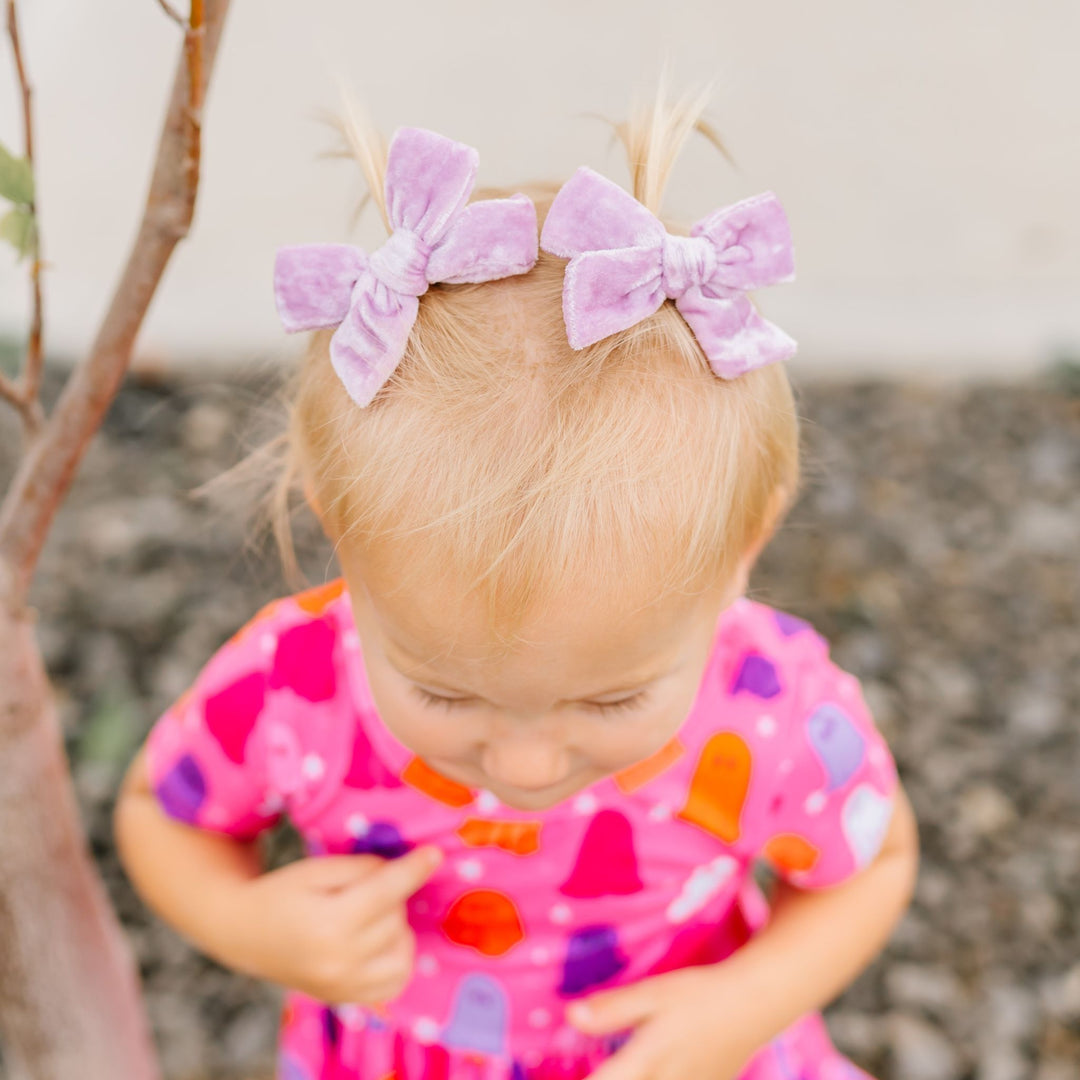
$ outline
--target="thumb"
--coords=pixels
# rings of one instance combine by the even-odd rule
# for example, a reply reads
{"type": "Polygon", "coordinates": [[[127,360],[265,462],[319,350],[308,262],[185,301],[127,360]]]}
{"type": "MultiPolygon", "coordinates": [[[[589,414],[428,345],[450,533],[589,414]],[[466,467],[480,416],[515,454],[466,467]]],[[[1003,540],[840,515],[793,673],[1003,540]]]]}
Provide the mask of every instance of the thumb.
{"type": "Polygon", "coordinates": [[[646,980],[593,995],[568,1007],[566,1014],[568,1020],[583,1033],[595,1035],[609,1034],[640,1025],[655,1012],[656,1003],[650,980],[646,980]]]}

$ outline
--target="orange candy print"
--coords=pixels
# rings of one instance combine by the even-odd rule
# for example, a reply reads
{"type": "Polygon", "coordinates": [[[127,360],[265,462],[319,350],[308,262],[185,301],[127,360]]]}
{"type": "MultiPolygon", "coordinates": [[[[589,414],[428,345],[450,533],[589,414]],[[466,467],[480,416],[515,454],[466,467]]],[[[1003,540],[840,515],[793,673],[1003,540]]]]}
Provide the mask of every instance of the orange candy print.
{"type": "Polygon", "coordinates": [[[721,732],[710,737],[703,748],[695,770],[686,804],[677,816],[715,835],[728,844],[734,843],[740,836],[740,816],[747,794],[751,773],[751,752],[745,741],[734,732],[721,732]]]}
{"type": "Polygon", "coordinates": [[[539,849],[540,822],[493,821],[469,818],[457,830],[459,836],[465,844],[475,847],[497,847],[516,855],[524,856],[536,853],[539,849]]]}
{"type": "Polygon", "coordinates": [[[643,786],[667,769],[685,753],[685,748],[677,739],[673,739],[653,755],[615,774],[614,779],[617,786],[625,793],[629,793],[643,786]]]}
{"type": "Polygon", "coordinates": [[[463,807],[474,801],[474,794],[469,788],[435,771],[419,758],[413,757],[401,774],[401,779],[414,788],[447,805],[457,808],[463,807]]]}
{"type": "Polygon", "coordinates": [[[465,892],[454,901],[442,922],[443,933],[455,944],[473,948],[486,956],[502,956],[524,938],[524,928],[520,915],[510,898],[501,892],[485,889],[465,892]]]}
{"type": "Polygon", "coordinates": [[[763,853],[766,859],[781,871],[808,871],[815,865],[820,854],[819,850],[807,840],[795,834],[780,834],[770,839],[763,849],[763,853]]]}
{"type": "Polygon", "coordinates": [[[343,593],[345,586],[344,578],[340,577],[322,585],[316,586],[293,595],[294,602],[305,612],[312,615],[318,615],[324,611],[332,601],[343,593]]]}

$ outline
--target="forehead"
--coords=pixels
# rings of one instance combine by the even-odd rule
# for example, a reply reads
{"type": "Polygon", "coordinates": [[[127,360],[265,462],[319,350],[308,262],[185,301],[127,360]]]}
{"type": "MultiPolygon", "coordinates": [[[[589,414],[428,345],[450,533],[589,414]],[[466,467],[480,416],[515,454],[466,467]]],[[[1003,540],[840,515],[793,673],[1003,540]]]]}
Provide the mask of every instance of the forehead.
{"type": "Polygon", "coordinates": [[[453,581],[445,579],[419,585],[391,585],[369,570],[362,574],[342,563],[354,604],[363,604],[365,621],[377,632],[389,658],[463,684],[503,674],[516,680],[526,675],[596,689],[655,674],[655,669],[675,660],[705,632],[711,632],[710,607],[703,597],[676,596],[643,605],[613,588],[605,591],[572,587],[523,620],[510,647],[500,644],[491,634],[482,600],[456,589],[453,581]]]}

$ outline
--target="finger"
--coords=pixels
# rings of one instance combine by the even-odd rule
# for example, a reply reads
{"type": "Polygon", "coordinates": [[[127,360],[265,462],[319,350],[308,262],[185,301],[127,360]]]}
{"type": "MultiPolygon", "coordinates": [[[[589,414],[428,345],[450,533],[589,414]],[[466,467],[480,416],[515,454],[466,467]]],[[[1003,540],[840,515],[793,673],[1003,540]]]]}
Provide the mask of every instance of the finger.
{"type": "Polygon", "coordinates": [[[589,1080],[652,1080],[653,1070],[651,1062],[641,1048],[637,1039],[632,1037],[625,1045],[590,1074],[589,1080]]]}
{"type": "Polygon", "coordinates": [[[412,933],[404,914],[403,909],[399,906],[381,916],[374,922],[366,925],[358,932],[356,941],[358,957],[363,960],[370,959],[390,950],[403,938],[409,937],[412,933]]]}
{"type": "Polygon", "coordinates": [[[656,1006],[656,997],[650,978],[637,983],[593,995],[570,1006],[567,1010],[567,1017],[574,1026],[586,1034],[598,1035],[614,1033],[641,1024],[654,1013],[656,1006]]]}
{"type": "Polygon", "coordinates": [[[279,873],[288,874],[301,880],[304,885],[323,892],[336,892],[353,886],[357,881],[372,876],[381,866],[384,860],[372,855],[329,855],[301,859],[283,868],[279,873]]]}
{"type": "Polygon", "coordinates": [[[442,850],[433,846],[425,846],[414,850],[399,858],[385,861],[375,874],[363,883],[364,892],[377,910],[384,910],[405,901],[425,884],[443,860],[442,850]]]}

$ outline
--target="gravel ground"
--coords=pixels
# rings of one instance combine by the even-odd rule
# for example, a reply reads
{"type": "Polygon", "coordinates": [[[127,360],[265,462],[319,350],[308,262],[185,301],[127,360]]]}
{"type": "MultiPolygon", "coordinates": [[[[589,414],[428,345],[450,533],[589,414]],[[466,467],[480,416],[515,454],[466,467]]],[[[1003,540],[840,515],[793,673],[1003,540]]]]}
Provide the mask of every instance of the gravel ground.
{"type": "MultiPolygon", "coordinates": [[[[882,1080],[1071,1080],[1080,1075],[1080,609],[1080,396],[1064,381],[1015,386],[935,387],[873,383],[800,386],[809,470],[802,500],[761,562],[754,584],[756,596],[808,618],[831,640],[837,660],[861,678],[880,724],[890,740],[921,825],[923,858],[916,900],[885,952],[827,1014],[838,1044],[882,1080]]],[[[93,850],[142,964],[149,1009],[170,1080],[251,1077],[270,1067],[275,1027],[275,994],[196,957],[174,934],[149,918],[119,873],[110,838],[108,814],[122,767],[154,718],[178,695],[216,647],[263,602],[287,590],[268,539],[246,546],[251,526],[225,506],[189,496],[190,490],[234,462],[268,430],[264,402],[274,379],[251,373],[234,381],[125,384],[52,531],[34,590],[43,650],[59,697],[80,799],[93,850]]],[[[312,519],[296,514],[303,569],[313,583],[338,572],[312,519]]],[[[6,482],[15,430],[5,415],[0,426],[0,483],[6,482]]]]}

